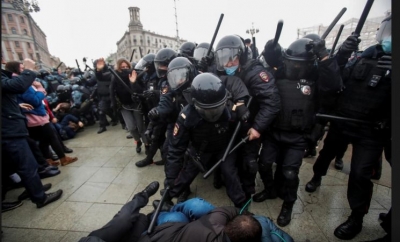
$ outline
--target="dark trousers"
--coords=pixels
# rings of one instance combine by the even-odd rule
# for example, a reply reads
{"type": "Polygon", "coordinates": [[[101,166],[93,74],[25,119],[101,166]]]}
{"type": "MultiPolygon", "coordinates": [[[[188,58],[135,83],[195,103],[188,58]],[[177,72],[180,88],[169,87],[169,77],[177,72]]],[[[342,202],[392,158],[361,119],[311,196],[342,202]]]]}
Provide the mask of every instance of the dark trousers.
{"type": "Polygon", "coordinates": [[[111,108],[111,100],[110,102],[109,98],[102,98],[99,102],[98,106],[99,108],[99,123],[100,127],[106,127],[107,123],[108,123],[106,115],[108,115],[112,120],[112,122],[118,121],[114,114],[114,112],[111,108]]]}
{"type": "Polygon", "coordinates": [[[39,176],[37,172],[38,166],[33,155],[28,143],[25,137],[21,138],[11,138],[13,139],[3,137],[1,141],[2,143],[2,163],[8,163],[9,167],[15,168],[17,173],[21,178],[22,182],[28,193],[33,203],[40,203],[44,201],[46,195],[45,195],[41,181],[39,176]]]}
{"type": "Polygon", "coordinates": [[[278,180],[282,179],[283,181],[280,187],[282,198],[285,202],[293,202],[297,200],[297,192],[299,184],[299,179],[298,175],[304,154],[305,150],[308,146],[308,142],[304,137],[303,133],[276,130],[274,131],[264,133],[263,144],[259,162],[260,162],[260,167],[259,172],[264,184],[265,189],[271,189],[275,183],[279,183],[278,180]],[[277,163],[276,177],[272,179],[272,163],[277,163]]]}
{"type": "MultiPolygon", "coordinates": [[[[236,164],[236,151],[226,157],[225,161],[221,163],[220,167],[223,175],[225,179],[226,192],[229,197],[236,206],[246,201],[246,196],[242,188],[238,174],[238,170],[236,164]]],[[[194,162],[185,162],[185,165],[180,172],[179,175],[175,181],[175,186],[170,190],[169,197],[180,196],[178,195],[188,188],[199,172],[199,170],[195,164],[194,166],[194,162]]],[[[204,167],[210,168],[214,164],[223,157],[224,151],[216,153],[205,153],[200,156],[200,159],[204,167]]]]}
{"type": "Polygon", "coordinates": [[[138,213],[140,209],[147,205],[148,201],[148,196],[142,193],[139,193],[134,196],[132,200],[125,204],[117,214],[105,225],[101,228],[90,233],[89,236],[97,237],[107,242],[125,242],[138,241],[142,234],[148,227],[149,221],[146,215],[138,213]]]}
{"type": "MultiPolygon", "coordinates": [[[[348,136],[331,124],[330,131],[332,130],[331,135],[332,140],[342,144],[347,143],[351,143],[353,147],[351,161],[351,169],[348,182],[348,186],[347,197],[352,211],[358,214],[367,214],[370,205],[373,188],[373,184],[371,181],[371,177],[374,172],[377,162],[381,156],[383,151],[384,143],[383,141],[376,139],[361,137],[348,136]]],[[[321,164],[329,166],[330,161],[335,158],[337,151],[334,145],[324,146],[324,152],[321,151],[318,159],[321,159],[321,164]]]]}
{"type": "Polygon", "coordinates": [[[44,168],[48,166],[48,164],[45,158],[39,148],[36,142],[36,141],[29,137],[26,138],[26,139],[34,157],[39,166],[39,170],[43,170],[44,168]]]}
{"type": "Polygon", "coordinates": [[[151,141],[147,157],[152,160],[157,152],[158,149],[160,149],[162,159],[166,159],[166,156],[164,148],[164,144],[166,140],[166,136],[165,135],[166,131],[166,127],[164,127],[160,129],[162,129],[154,140],[151,141]]]}
{"type": "Polygon", "coordinates": [[[50,123],[46,123],[45,125],[41,126],[32,127],[28,127],[29,134],[32,139],[39,141],[39,147],[42,153],[45,157],[50,157],[49,152],[48,146],[51,145],[52,148],[55,152],[59,158],[61,158],[65,157],[65,154],[63,150],[63,146],[62,144],[57,137],[56,130],[52,128],[50,123]]]}
{"type": "MultiPolygon", "coordinates": [[[[258,155],[260,148],[260,141],[258,138],[257,140],[253,140],[245,143],[241,148],[239,153],[240,153],[241,158],[238,165],[239,169],[239,174],[242,185],[244,192],[248,195],[255,193],[255,181],[257,173],[257,169],[251,169],[249,166],[250,163],[254,161],[257,165],[256,161],[258,160],[258,155]]],[[[238,140],[236,144],[241,141],[238,138],[238,140]]]]}

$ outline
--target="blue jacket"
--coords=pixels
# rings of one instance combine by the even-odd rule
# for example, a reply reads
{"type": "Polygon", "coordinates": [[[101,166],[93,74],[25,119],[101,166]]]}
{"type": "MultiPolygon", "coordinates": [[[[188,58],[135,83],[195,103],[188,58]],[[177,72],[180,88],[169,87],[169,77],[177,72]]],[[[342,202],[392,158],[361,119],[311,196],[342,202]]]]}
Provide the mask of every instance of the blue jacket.
{"type": "Polygon", "coordinates": [[[21,103],[27,103],[33,106],[34,108],[33,110],[29,111],[22,109],[23,113],[30,113],[39,116],[44,116],[46,115],[46,111],[45,107],[43,103],[43,99],[45,98],[45,94],[39,91],[35,91],[32,86],[22,94],[18,95],[18,102],[21,103]]]}
{"type": "Polygon", "coordinates": [[[28,70],[24,70],[19,76],[13,77],[10,75],[13,74],[2,69],[1,74],[1,81],[2,103],[1,107],[2,111],[1,115],[2,121],[2,138],[24,137],[28,136],[28,131],[26,127],[26,120],[25,115],[22,114],[17,99],[17,94],[23,94],[32,84],[36,77],[35,72],[28,70]]]}

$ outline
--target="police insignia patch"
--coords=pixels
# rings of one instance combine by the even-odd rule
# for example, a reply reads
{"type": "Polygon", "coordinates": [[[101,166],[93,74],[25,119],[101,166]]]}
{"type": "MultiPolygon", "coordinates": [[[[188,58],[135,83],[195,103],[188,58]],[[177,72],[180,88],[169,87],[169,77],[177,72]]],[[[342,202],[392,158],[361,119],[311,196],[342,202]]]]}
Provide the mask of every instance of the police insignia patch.
{"type": "Polygon", "coordinates": [[[168,86],[165,86],[164,88],[163,86],[162,93],[163,94],[167,93],[168,90],[168,86]]]}
{"type": "Polygon", "coordinates": [[[301,90],[304,95],[310,95],[311,94],[311,90],[310,86],[306,85],[304,86],[303,87],[302,85],[301,90]]]}
{"type": "Polygon", "coordinates": [[[267,73],[263,71],[264,72],[262,72],[259,74],[262,80],[266,82],[270,81],[269,80],[268,74],[267,73]]]}
{"type": "Polygon", "coordinates": [[[173,135],[176,136],[178,134],[179,130],[179,126],[176,122],[175,124],[173,132],[173,135]]]}

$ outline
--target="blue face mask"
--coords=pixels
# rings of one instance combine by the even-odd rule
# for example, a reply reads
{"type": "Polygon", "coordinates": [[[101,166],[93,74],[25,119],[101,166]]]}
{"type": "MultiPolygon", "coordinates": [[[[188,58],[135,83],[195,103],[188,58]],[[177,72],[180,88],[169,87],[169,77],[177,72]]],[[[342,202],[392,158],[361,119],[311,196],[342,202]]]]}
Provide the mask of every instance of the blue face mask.
{"type": "Polygon", "coordinates": [[[382,48],[385,53],[389,54],[391,53],[391,49],[392,45],[391,36],[389,37],[387,37],[382,40],[382,48]]]}
{"type": "Polygon", "coordinates": [[[225,71],[227,75],[232,76],[236,73],[235,72],[238,68],[238,66],[233,66],[231,67],[224,67],[225,71]]]}

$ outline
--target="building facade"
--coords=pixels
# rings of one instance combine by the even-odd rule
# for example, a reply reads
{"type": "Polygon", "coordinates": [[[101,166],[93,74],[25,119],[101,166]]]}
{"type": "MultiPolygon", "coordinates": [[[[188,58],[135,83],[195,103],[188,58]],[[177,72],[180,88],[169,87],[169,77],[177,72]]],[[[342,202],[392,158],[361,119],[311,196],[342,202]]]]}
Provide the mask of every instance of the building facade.
{"type": "MultiPolygon", "coordinates": [[[[374,18],[368,18],[365,22],[362,29],[360,36],[361,41],[359,45],[359,50],[364,50],[368,47],[377,43],[375,39],[376,33],[378,28],[379,28],[381,21],[392,13],[389,9],[383,16],[374,18]]],[[[341,25],[345,25],[344,26],[339,39],[337,43],[336,50],[344,40],[354,32],[357,26],[359,19],[355,18],[352,18],[340,24],[336,24],[335,26],[328,35],[325,40],[326,42],[326,48],[331,49],[333,44],[335,40],[341,25]]],[[[325,32],[328,26],[319,25],[315,26],[299,29],[297,35],[299,39],[306,35],[311,33],[316,34],[320,36],[325,32]]]]}
{"type": "Polygon", "coordinates": [[[111,63],[116,63],[117,59],[121,58],[125,58],[130,60],[132,56],[132,62],[138,62],[141,58],[141,56],[150,53],[157,53],[158,50],[166,47],[171,48],[177,51],[182,43],[187,41],[176,37],[172,37],[161,35],[151,31],[143,29],[143,26],[140,20],[140,9],[137,7],[129,7],[130,21],[128,27],[128,31],[126,31],[122,37],[117,43],[117,52],[111,54],[106,59],[111,63]],[[135,50],[133,56],[132,55],[133,49],[135,50]]]}
{"type": "MultiPolygon", "coordinates": [[[[21,61],[26,58],[29,58],[37,62],[39,68],[50,69],[58,66],[61,62],[59,58],[52,56],[49,52],[45,33],[40,28],[34,20],[29,12],[24,12],[16,9],[12,4],[12,0],[2,0],[2,16],[1,23],[2,27],[1,46],[2,55],[5,61],[21,61]]],[[[66,67],[65,64],[60,66],[61,70],[66,67]]]]}

